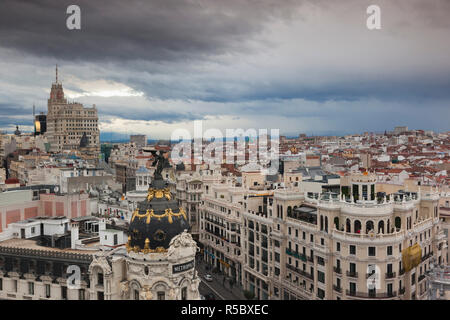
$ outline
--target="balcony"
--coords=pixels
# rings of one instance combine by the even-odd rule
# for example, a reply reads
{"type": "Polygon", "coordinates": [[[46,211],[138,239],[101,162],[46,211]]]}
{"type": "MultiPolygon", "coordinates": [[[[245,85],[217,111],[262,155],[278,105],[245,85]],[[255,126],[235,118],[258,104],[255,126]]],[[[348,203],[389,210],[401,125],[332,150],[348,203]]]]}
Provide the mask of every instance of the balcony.
{"type": "Polygon", "coordinates": [[[348,277],[357,278],[358,276],[358,272],[354,271],[353,272],[351,271],[347,271],[346,274],[348,277]]]}
{"type": "Polygon", "coordinates": [[[312,256],[308,256],[307,259],[308,261],[313,262],[314,262],[314,257],[312,256]]]}
{"type": "Polygon", "coordinates": [[[421,282],[424,278],[425,280],[426,275],[425,277],[425,274],[423,274],[418,277],[418,282],[421,282]]]}
{"type": "Polygon", "coordinates": [[[388,272],[385,274],[385,278],[387,279],[391,279],[396,277],[396,272],[388,272]]]}
{"type": "Polygon", "coordinates": [[[433,252],[429,252],[429,253],[422,257],[421,260],[423,262],[427,260],[427,259],[433,255],[433,252]]]}
{"type": "Polygon", "coordinates": [[[383,293],[375,293],[361,292],[346,290],[346,295],[349,296],[367,299],[381,299],[392,298],[397,296],[397,292],[396,291],[383,293]]]}
{"type": "Polygon", "coordinates": [[[303,261],[306,262],[306,256],[302,254],[297,252],[298,251],[292,251],[291,249],[287,248],[286,249],[286,254],[287,254],[303,261]]]}
{"type": "Polygon", "coordinates": [[[340,274],[342,274],[342,271],[340,267],[334,267],[333,269],[335,273],[340,274]]]}
{"type": "Polygon", "coordinates": [[[333,285],[333,289],[338,292],[341,293],[342,293],[342,287],[339,287],[335,285],[333,285]]]}
{"type": "Polygon", "coordinates": [[[403,295],[405,292],[405,287],[401,288],[399,290],[399,295],[403,295]]]}
{"type": "Polygon", "coordinates": [[[314,279],[314,276],[308,273],[307,272],[297,268],[291,265],[287,264],[286,263],[286,268],[287,268],[295,272],[312,280],[314,279]]]}
{"type": "Polygon", "coordinates": [[[222,238],[223,236],[218,232],[213,231],[205,228],[205,231],[218,237],[222,238]]]}
{"type": "Polygon", "coordinates": [[[404,274],[405,273],[405,269],[402,268],[399,272],[399,274],[400,276],[404,274]]]}

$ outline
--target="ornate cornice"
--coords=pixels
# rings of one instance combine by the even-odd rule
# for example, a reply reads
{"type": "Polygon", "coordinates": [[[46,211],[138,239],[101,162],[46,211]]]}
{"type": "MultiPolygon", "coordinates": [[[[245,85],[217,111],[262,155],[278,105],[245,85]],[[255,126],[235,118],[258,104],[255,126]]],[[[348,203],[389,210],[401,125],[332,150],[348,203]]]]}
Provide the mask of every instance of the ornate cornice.
{"type": "Polygon", "coordinates": [[[182,216],[187,220],[186,214],[183,208],[180,207],[178,213],[174,213],[171,208],[165,209],[165,212],[161,214],[156,214],[153,209],[145,211],[147,212],[143,214],[139,214],[139,209],[136,209],[133,213],[131,220],[132,223],[136,217],[140,219],[143,218],[147,218],[146,223],[149,224],[151,220],[151,218],[155,218],[159,220],[166,217],[168,218],[168,222],[170,223],[174,222],[172,217],[177,217],[182,216]]]}

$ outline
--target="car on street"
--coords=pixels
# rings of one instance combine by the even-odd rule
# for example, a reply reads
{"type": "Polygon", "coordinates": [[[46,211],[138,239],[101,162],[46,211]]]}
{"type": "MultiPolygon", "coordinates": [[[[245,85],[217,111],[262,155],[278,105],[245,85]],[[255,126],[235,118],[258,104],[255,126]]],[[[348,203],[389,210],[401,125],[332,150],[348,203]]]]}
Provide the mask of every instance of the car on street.
{"type": "Polygon", "coordinates": [[[206,274],[204,277],[206,281],[212,282],[213,281],[213,277],[209,274],[206,274]]]}

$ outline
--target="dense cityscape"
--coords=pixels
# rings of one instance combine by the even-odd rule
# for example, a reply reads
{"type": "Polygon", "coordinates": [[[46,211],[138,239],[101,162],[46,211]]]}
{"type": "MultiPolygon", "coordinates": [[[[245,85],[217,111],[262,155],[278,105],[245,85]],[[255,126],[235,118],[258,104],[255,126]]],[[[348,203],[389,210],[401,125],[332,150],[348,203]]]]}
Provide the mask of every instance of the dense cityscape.
{"type": "MultiPolygon", "coordinates": [[[[277,144],[269,143],[269,149],[278,148],[277,158],[261,165],[257,146],[261,143],[262,137],[232,140],[234,146],[243,145],[238,151],[221,147],[223,159],[208,161],[195,158],[194,153],[180,160],[171,152],[179,143],[169,140],[148,144],[147,135],[131,135],[128,143],[100,142],[97,107],[86,108],[83,104],[67,101],[56,68],[56,77],[51,86],[47,113],[34,114],[34,132],[21,132],[19,125],[14,132],[1,134],[0,205],[0,299],[139,300],[212,300],[309,300],[322,299],[345,300],[396,299],[407,300],[449,299],[448,254],[450,219],[450,195],[448,171],[450,166],[450,132],[433,132],[398,126],[391,131],[377,134],[369,132],[343,136],[309,136],[300,133],[297,137],[280,136],[277,144]],[[276,170],[263,170],[278,160],[276,170]],[[227,156],[244,161],[225,162],[227,156]]],[[[202,148],[218,151],[211,140],[202,140],[202,148]]]]}
{"type": "Polygon", "coordinates": [[[409,318],[420,308],[437,314],[450,300],[450,121],[450,0],[176,0],[76,0],[0,0],[0,305],[13,316],[76,317],[161,317],[167,319],[276,319],[289,315],[295,317],[330,312],[331,317],[387,316],[409,318]]]}

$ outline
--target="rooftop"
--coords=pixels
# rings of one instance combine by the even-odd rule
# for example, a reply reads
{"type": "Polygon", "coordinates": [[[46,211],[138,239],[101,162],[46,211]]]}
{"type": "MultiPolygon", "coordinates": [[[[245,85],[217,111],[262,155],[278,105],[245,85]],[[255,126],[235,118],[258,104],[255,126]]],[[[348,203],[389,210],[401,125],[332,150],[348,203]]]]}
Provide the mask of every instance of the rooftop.
{"type": "Polygon", "coordinates": [[[0,242],[0,247],[28,249],[41,250],[57,252],[66,253],[91,254],[98,252],[94,247],[99,243],[92,243],[86,244],[87,250],[73,249],[68,248],[64,249],[54,248],[43,246],[38,245],[35,240],[15,238],[16,239],[10,239],[0,242]],[[87,249],[92,246],[91,250],[87,249]]]}

